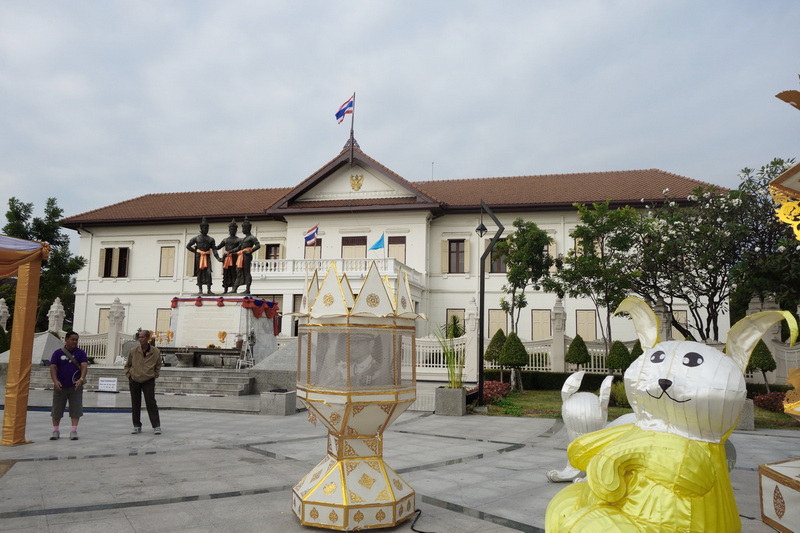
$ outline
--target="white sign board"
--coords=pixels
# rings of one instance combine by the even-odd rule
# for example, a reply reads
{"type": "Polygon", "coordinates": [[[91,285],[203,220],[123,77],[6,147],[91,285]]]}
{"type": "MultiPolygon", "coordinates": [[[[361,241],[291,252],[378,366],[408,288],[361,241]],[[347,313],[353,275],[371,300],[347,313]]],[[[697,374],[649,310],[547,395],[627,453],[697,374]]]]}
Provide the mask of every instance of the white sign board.
{"type": "Polygon", "coordinates": [[[99,378],[97,392],[118,392],[117,387],[117,378],[103,378],[99,378]]]}

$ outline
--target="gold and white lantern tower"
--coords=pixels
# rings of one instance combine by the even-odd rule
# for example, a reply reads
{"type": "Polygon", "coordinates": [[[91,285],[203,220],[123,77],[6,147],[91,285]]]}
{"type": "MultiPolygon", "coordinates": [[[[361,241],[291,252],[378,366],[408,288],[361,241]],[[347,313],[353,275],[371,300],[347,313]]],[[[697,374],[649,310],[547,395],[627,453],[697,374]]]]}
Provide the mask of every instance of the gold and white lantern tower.
{"type": "Polygon", "coordinates": [[[304,296],[299,314],[297,395],[308,408],[310,423],[321,422],[328,429],[327,454],[293,489],[292,510],[302,524],[337,530],[350,530],[391,527],[411,517],[415,509],[415,491],[383,461],[383,433],[415,400],[415,320],[421,317],[414,312],[407,279],[400,276],[394,289],[381,277],[373,262],[356,299],[346,276],[340,279],[332,262],[321,285],[315,272],[304,296]]]}

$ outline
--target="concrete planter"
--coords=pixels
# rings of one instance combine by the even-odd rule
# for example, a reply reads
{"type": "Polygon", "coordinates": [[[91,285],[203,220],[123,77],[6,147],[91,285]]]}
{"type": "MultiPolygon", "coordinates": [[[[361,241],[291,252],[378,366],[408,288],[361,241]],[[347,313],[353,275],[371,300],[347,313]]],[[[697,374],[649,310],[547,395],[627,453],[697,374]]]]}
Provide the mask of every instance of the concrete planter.
{"type": "Polygon", "coordinates": [[[736,429],[736,430],[755,431],[754,416],[754,404],[752,399],[746,399],[742,414],[736,429]]]}
{"type": "Polygon", "coordinates": [[[464,416],[466,413],[466,389],[462,388],[452,388],[440,387],[435,390],[435,414],[449,416],[464,416]]]}
{"type": "Polygon", "coordinates": [[[260,395],[261,399],[260,414],[268,415],[287,416],[296,413],[296,390],[290,391],[276,391],[262,392],[260,395]]]}

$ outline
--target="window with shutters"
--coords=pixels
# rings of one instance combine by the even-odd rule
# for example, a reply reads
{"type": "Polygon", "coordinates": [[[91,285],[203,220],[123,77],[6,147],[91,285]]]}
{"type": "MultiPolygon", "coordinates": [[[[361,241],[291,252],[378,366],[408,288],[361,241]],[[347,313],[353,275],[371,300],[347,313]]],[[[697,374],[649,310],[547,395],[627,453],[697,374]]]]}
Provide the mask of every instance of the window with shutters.
{"type": "Polygon", "coordinates": [[[597,339],[596,320],[596,310],[576,310],[576,332],[582,337],[584,341],[591,341],[597,339]]]}
{"type": "Polygon", "coordinates": [[[406,259],[406,236],[389,236],[387,246],[388,244],[387,257],[393,258],[402,263],[405,263],[406,259]]]}
{"type": "Polygon", "coordinates": [[[367,246],[367,236],[349,236],[347,237],[342,237],[342,242],[341,257],[344,259],[355,259],[366,258],[367,246]]]}
{"type": "Polygon", "coordinates": [[[281,259],[281,244],[274,244],[270,243],[263,246],[261,250],[264,250],[264,259],[271,260],[276,260],[281,259]]]}
{"type": "Polygon", "coordinates": [[[532,329],[531,340],[540,340],[552,338],[551,317],[551,310],[547,309],[533,309],[531,312],[531,319],[532,329]]]}
{"type": "Polygon", "coordinates": [[[304,258],[312,260],[315,259],[321,259],[322,239],[318,237],[314,245],[308,245],[304,247],[304,258]]]}
{"type": "MultiPolygon", "coordinates": [[[[491,273],[506,273],[507,269],[504,255],[498,253],[496,247],[487,258],[489,268],[487,269],[491,273]]],[[[485,240],[484,245],[484,251],[491,241],[492,240],[485,240]]],[[[505,239],[499,239],[498,242],[505,241],[505,239]]],[[[481,252],[482,255],[484,252],[481,252]]]]}
{"type": "Polygon", "coordinates": [[[490,339],[498,330],[502,330],[505,334],[507,332],[506,318],[507,316],[506,312],[501,309],[490,309],[488,315],[488,330],[486,334],[490,339]]]}
{"type": "Polygon", "coordinates": [[[99,276],[105,278],[115,278],[128,277],[129,248],[124,247],[118,248],[101,248],[100,252],[99,267],[99,276]]]}
{"type": "Polygon", "coordinates": [[[98,334],[108,333],[109,327],[109,318],[110,308],[99,308],[98,324],[98,328],[97,330],[98,334]]]}
{"type": "Polygon", "coordinates": [[[453,239],[448,241],[448,273],[465,273],[465,239],[453,239]]]}
{"type": "Polygon", "coordinates": [[[170,331],[171,315],[171,308],[156,308],[155,327],[154,331],[158,333],[157,335],[153,334],[162,342],[166,342],[167,337],[166,332],[170,331]]]}
{"type": "Polygon", "coordinates": [[[447,309],[446,312],[446,322],[445,322],[447,330],[450,331],[450,327],[453,323],[453,316],[458,320],[459,329],[464,331],[465,327],[465,309],[447,309]]]}
{"type": "Polygon", "coordinates": [[[172,277],[174,274],[176,248],[173,246],[163,246],[161,249],[160,259],[159,276],[162,277],[172,277]]]}

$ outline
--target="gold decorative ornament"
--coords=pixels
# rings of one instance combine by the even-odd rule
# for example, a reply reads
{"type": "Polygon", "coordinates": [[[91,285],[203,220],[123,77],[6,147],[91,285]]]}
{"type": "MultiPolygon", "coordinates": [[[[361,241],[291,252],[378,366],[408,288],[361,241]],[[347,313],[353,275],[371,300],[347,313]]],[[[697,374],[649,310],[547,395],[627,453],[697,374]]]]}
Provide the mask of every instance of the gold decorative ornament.
{"type": "Polygon", "coordinates": [[[353,191],[359,191],[363,185],[364,175],[350,175],[350,184],[353,191]]]}
{"type": "Polygon", "coordinates": [[[329,495],[335,492],[337,488],[336,484],[334,483],[328,483],[330,484],[326,484],[322,491],[327,495],[329,495]]]}
{"type": "Polygon", "coordinates": [[[773,494],[773,506],[776,514],[779,518],[783,518],[786,510],[786,506],[785,501],[781,492],[778,485],[776,485],[773,494]]]}
{"type": "Polygon", "coordinates": [[[414,516],[416,492],[383,460],[383,433],[416,399],[415,371],[415,321],[420,315],[395,307],[400,298],[411,301],[407,278],[399,281],[394,293],[372,263],[359,292],[344,284],[333,263],[320,284],[312,284],[307,290],[308,304],[299,316],[297,352],[297,396],[328,432],[325,458],[293,487],[292,510],[302,525],[349,531],[394,526],[414,516]],[[311,514],[310,509],[322,509],[335,514],[336,520],[327,517],[311,514]],[[335,491],[329,494],[323,489],[335,485],[335,491]],[[344,295],[358,293],[354,300],[344,295]]]}
{"type": "Polygon", "coordinates": [[[375,479],[371,477],[366,474],[362,474],[362,475],[358,482],[360,484],[369,490],[369,488],[370,490],[375,482],[375,479]]]}

